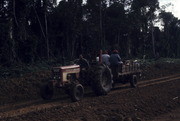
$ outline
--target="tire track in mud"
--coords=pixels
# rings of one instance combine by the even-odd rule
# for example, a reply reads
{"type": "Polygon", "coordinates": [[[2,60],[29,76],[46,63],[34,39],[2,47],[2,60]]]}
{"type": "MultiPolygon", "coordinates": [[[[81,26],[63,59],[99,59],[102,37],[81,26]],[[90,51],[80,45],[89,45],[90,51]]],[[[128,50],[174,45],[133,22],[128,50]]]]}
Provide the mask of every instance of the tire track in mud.
{"type": "MultiPolygon", "coordinates": [[[[33,112],[50,109],[51,108],[59,106],[65,107],[69,105],[70,103],[70,99],[66,97],[62,97],[60,98],[54,99],[51,101],[36,100],[22,103],[16,104],[7,105],[0,107],[0,119],[12,117],[18,116],[32,112],[33,112]]],[[[146,80],[138,82],[138,88],[154,85],[155,85],[172,81],[180,79],[180,74],[176,74],[176,75],[169,76],[155,79],[150,80],[146,80]]],[[[123,92],[127,91],[132,90],[127,84],[122,86],[116,85],[119,86],[115,88],[114,91],[112,91],[108,94],[111,95],[117,92],[123,92]],[[120,90],[121,89],[123,90],[120,90]]],[[[87,94],[85,94],[85,98],[93,98],[87,94]]]]}
{"type": "MultiPolygon", "coordinates": [[[[137,85],[137,88],[149,86],[157,84],[159,84],[171,81],[180,79],[180,74],[176,74],[174,75],[168,76],[154,79],[148,80],[139,81],[137,85]]],[[[111,92],[112,93],[116,93],[116,91],[121,92],[127,91],[133,89],[131,88],[130,88],[129,84],[126,84],[119,86],[119,83],[116,88],[115,86],[115,89],[112,90],[116,90],[111,92]]]]}

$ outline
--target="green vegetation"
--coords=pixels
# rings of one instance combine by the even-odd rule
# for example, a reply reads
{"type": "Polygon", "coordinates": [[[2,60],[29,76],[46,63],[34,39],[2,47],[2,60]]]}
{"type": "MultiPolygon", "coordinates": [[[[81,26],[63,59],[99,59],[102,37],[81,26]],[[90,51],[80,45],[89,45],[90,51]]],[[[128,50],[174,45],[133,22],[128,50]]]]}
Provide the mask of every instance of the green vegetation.
{"type": "MultiPolygon", "coordinates": [[[[33,65],[34,63],[43,62],[50,63],[54,60],[59,63],[65,65],[66,60],[72,60],[78,57],[79,54],[92,55],[90,56],[95,57],[99,49],[106,49],[110,51],[114,49],[118,49],[122,58],[143,58],[144,54],[148,58],[157,58],[161,57],[166,58],[180,58],[180,21],[171,14],[159,9],[159,5],[158,0],[87,0],[87,4],[82,4],[82,0],[63,0],[56,6],[56,0],[1,0],[0,5],[0,67],[3,68],[3,67],[27,64],[33,65]],[[161,31],[158,27],[154,27],[153,21],[161,20],[164,28],[161,31]],[[160,11],[160,15],[158,17],[155,13],[156,11],[160,11]]],[[[43,65],[36,65],[44,67],[43,65]]]]}

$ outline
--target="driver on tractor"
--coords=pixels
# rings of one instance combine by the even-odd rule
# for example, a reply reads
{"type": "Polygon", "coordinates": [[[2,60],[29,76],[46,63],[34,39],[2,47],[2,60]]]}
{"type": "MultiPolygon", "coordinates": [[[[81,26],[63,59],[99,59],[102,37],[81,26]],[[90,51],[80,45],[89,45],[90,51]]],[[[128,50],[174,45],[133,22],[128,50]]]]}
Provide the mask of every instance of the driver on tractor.
{"type": "Polygon", "coordinates": [[[81,79],[85,79],[86,77],[87,71],[90,67],[89,62],[84,58],[82,54],[78,56],[80,57],[79,58],[76,63],[76,64],[80,65],[80,77],[81,79]]]}
{"type": "Polygon", "coordinates": [[[79,56],[79,60],[78,58],[77,64],[81,66],[79,67],[83,70],[87,70],[90,66],[89,67],[89,62],[84,58],[82,54],[80,55],[79,56]]]}

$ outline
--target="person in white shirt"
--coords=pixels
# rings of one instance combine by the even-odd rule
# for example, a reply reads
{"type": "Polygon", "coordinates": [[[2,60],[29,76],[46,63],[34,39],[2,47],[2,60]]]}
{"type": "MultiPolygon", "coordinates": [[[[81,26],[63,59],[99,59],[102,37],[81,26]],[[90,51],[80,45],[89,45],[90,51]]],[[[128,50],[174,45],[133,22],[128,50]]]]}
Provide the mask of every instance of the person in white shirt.
{"type": "Polygon", "coordinates": [[[107,51],[104,51],[102,55],[102,63],[108,66],[110,66],[110,60],[109,62],[110,56],[107,51]]]}

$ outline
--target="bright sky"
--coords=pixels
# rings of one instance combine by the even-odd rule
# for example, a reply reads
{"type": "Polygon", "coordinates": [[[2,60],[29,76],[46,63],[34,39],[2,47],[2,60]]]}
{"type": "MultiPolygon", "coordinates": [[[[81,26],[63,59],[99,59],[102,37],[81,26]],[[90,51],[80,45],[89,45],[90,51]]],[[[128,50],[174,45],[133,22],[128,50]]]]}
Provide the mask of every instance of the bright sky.
{"type": "Polygon", "coordinates": [[[160,4],[160,6],[171,3],[172,5],[166,8],[166,9],[168,12],[173,11],[171,12],[175,15],[174,16],[179,18],[180,20],[180,0],[159,0],[160,4]]]}
{"type": "MultiPolygon", "coordinates": [[[[173,11],[171,12],[175,15],[174,16],[179,18],[180,20],[180,0],[159,0],[160,4],[160,6],[165,5],[170,3],[173,5],[166,8],[166,9],[168,12],[173,11]]],[[[58,0],[58,2],[60,1],[62,0],[58,0]]],[[[83,0],[85,1],[87,0],[83,0]]]]}

